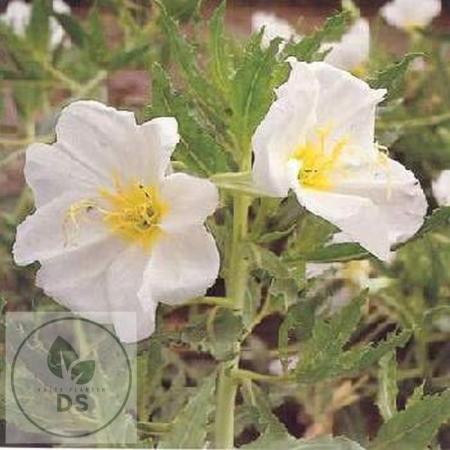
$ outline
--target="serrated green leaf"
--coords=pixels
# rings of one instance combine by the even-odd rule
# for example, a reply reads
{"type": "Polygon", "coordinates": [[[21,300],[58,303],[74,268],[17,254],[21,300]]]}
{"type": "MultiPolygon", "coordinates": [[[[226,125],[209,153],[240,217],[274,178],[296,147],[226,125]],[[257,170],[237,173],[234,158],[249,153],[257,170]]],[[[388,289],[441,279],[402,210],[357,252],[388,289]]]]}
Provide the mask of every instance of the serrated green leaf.
{"type": "Polygon", "coordinates": [[[446,390],[445,392],[439,395],[428,396],[413,404],[405,410],[397,413],[381,427],[374,441],[370,443],[369,450],[421,450],[425,449],[437,431],[441,424],[450,418],[450,390],[446,390]]]}
{"type": "Polygon", "coordinates": [[[335,437],[327,436],[309,440],[303,439],[299,440],[289,434],[285,427],[272,412],[269,404],[260,390],[256,386],[252,386],[255,404],[254,409],[258,419],[257,427],[261,433],[260,437],[251,443],[240,447],[246,450],[278,450],[282,449],[297,450],[364,450],[360,445],[344,437],[335,437]]]}
{"type": "Polygon", "coordinates": [[[139,44],[127,50],[120,50],[112,55],[107,64],[108,69],[112,70],[116,70],[128,65],[132,63],[143,55],[149,50],[150,44],[147,43],[143,44],[139,44]]]}
{"type": "Polygon", "coordinates": [[[247,151],[247,147],[256,128],[267,112],[274,98],[274,83],[273,74],[275,69],[279,64],[277,57],[280,40],[274,39],[266,50],[261,47],[262,32],[252,36],[245,49],[244,57],[238,66],[231,83],[231,106],[233,113],[231,128],[241,146],[241,151],[247,151]]]}
{"type": "Polygon", "coordinates": [[[195,114],[195,109],[184,96],[173,91],[169,77],[159,64],[155,64],[152,71],[153,89],[152,105],[146,111],[147,118],[163,116],[172,116],[177,118],[181,140],[174,154],[175,159],[184,163],[190,171],[200,175],[209,175],[220,172],[227,172],[229,168],[227,157],[222,147],[218,144],[216,139],[208,133],[205,126],[201,126],[200,119],[195,114]]]}
{"type": "Polygon", "coordinates": [[[161,3],[164,4],[165,8],[167,12],[172,18],[181,22],[186,22],[199,13],[202,2],[202,0],[161,0],[161,3]]]}
{"type": "Polygon", "coordinates": [[[231,62],[230,55],[224,30],[224,19],[226,8],[226,1],[223,0],[219,7],[214,12],[210,21],[209,32],[210,32],[209,47],[211,56],[210,59],[210,69],[213,79],[218,86],[225,92],[229,90],[231,67],[231,62]]]}
{"type": "Polygon", "coordinates": [[[75,45],[81,48],[86,44],[88,38],[87,34],[84,29],[80,22],[73,16],[68,14],[64,14],[58,13],[53,12],[53,15],[57,20],[67,34],[70,38],[71,42],[75,45]]]}
{"type": "Polygon", "coordinates": [[[215,374],[204,380],[195,395],[191,397],[187,404],[180,412],[172,423],[170,431],[164,434],[157,448],[166,449],[171,449],[204,448],[207,434],[207,428],[210,415],[214,409],[213,396],[215,388],[215,374]]]}
{"type": "Polygon", "coordinates": [[[398,96],[401,92],[404,82],[405,75],[410,65],[416,58],[425,56],[421,53],[409,53],[401,59],[385,68],[369,79],[368,82],[371,87],[375,89],[384,88],[388,90],[388,99],[390,100],[398,96]]]}
{"type": "Polygon", "coordinates": [[[254,243],[247,243],[244,248],[244,253],[250,261],[254,269],[261,269],[265,271],[275,278],[279,278],[283,279],[290,278],[289,270],[283,262],[281,258],[271,251],[254,243]]]}
{"type": "Polygon", "coordinates": [[[107,58],[107,56],[109,53],[100,14],[97,7],[93,7],[90,11],[88,19],[89,29],[87,34],[88,38],[87,42],[90,55],[93,61],[99,64],[103,64],[107,58]]]}
{"type": "Polygon", "coordinates": [[[396,401],[398,393],[397,378],[397,369],[395,352],[391,352],[382,357],[379,361],[379,367],[377,405],[384,420],[390,419],[397,411],[396,401]]]}
{"type": "Polygon", "coordinates": [[[284,55],[287,57],[291,56],[296,58],[299,60],[309,62],[323,58],[324,54],[320,52],[322,43],[327,41],[334,42],[339,40],[347,29],[352,19],[352,14],[348,10],[344,10],[327,19],[321,28],[309,36],[305,36],[297,43],[292,42],[287,44],[284,51],[284,55]]]}

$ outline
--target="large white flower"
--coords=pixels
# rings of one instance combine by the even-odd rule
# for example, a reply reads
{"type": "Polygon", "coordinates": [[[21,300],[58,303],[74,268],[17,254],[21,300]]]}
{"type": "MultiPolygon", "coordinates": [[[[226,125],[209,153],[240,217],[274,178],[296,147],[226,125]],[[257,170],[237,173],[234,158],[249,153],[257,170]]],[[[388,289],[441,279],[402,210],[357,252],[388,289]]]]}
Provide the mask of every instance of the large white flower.
{"type": "Polygon", "coordinates": [[[278,37],[286,41],[292,40],[296,41],[301,39],[294,28],[285,20],[278,17],[274,14],[258,11],[252,15],[251,22],[252,20],[252,32],[259,32],[264,26],[264,30],[262,40],[262,46],[266,48],[269,47],[271,41],[278,37]]]}
{"type": "Polygon", "coordinates": [[[441,13],[441,0],[393,0],[384,6],[381,10],[381,14],[387,22],[389,24],[398,28],[408,30],[416,28],[422,28],[428,25],[436,17],[441,13]]]}
{"type": "Polygon", "coordinates": [[[322,46],[322,50],[332,49],[325,58],[326,62],[338,68],[350,71],[357,74],[363,71],[364,65],[369,58],[370,44],[370,29],[369,22],[365,19],[359,18],[343,36],[340,42],[332,43],[327,43],[322,46]]]}
{"type": "Polygon", "coordinates": [[[443,170],[439,175],[437,179],[433,182],[432,187],[433,193],[436,200],[440,206],[450,206],[450,170],[443,170]]]}
{"type": "MultiPolygon", "coordinates": [[[[13,0],[8,5],[4,14],[0,16],[0,20],[9,25],[17,35],[24,36],[31,18],[32,9],[32,5],[21,0],[13,0]]],[[[62,41],[64,37],[64,31],[55,18],[51,17],[49,22],[50,42],[49,44],[51,48],[58,46],[62,41]]],[[[70,14],[70,7],[61,0],[53,0],[53,9],[56,13],[65,14],[70,14]]]]}
{"type": "Polygon", "coordinates": [[[33,190],[37,210],[18,227],[14,252],[15,261],[22,266],[39,260],[41,267],[37,276],[37,283],[47,294],[77,313],[105,312],[104,321],[114,325],[119,336],[125,341],[134,341],[133,331],[121,317],[123,311],[136,311],[138,323],[137,338],[141,339],[150,335],[154,329],[155,310],[158,302],[176,304],[203,294],[215,281],[219,268],[219,255],[213,238],[202,223],[217,208],[218,190],[211,182],[181,173],[168,173],[171,155],[179,139],[176,119],[168,117],[158,118],[137,126],[133,113],[114,109],[93,101],[79,101],[63,109],[56,126],[57,141],[54,145],[34,144],[27,150],[25,172],[27,182],[33,190]]]}
{"type": "Polygon", "coordinates": [[[255,159],[253,169],[253,179],[258,188],[270,196],[285,197],[292,188],[302,206],[337,226],[352,240],[357,242],[380,259],[388,260],[391,245],[406,239],[415,233],[423,222],[427,204],[419,183],[412,173],[380,151],[374,141],[375,106],[384,98],[385,90],[373,90],[363,81],[346,72],[322,62],[308,64],[291,59],[291,73],[287,82],[277,90],[277,99],[257,129],[252,141],[255,159]]]}

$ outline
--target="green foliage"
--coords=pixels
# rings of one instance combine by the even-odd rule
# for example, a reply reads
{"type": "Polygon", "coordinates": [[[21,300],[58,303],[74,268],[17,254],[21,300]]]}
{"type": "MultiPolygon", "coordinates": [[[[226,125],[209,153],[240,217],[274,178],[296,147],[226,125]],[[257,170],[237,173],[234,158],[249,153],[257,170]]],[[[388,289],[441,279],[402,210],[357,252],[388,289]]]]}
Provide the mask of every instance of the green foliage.
{"type": "Polygon", "coordinates": [[[289,43],[283,52],[286,57],[292,56],[299,60],[309,62],[322,59],[324,56],[324,52],[320,52],[321,46],[324,42],[331,42],[338,41],[347,29],[351,21],[352,15],[347,9],[327,19],[322,27],[311,35],[303,37],[298,43],[289,43]]]}
{"type": "Polygon", "coordinates": [[[299,383],[311,383],[326,379],[349,375],[365,370],[376,362],[384,355],[396,348],[405,345],[411,336],[407,330],[397,334],[391,334],[386,340],[375,345],[371,344],[352,348],[345,350],[344,348],[361,320],[361,309],[366,297],[362,295],[344,307],[328,321],[321,319],[316,319],[312,332],[311,338],[302,344],[298,363],[294,371],[295,376],[299,383]]]}
{"type": "Polygon", "coordinates": [[[369,450],[423,450],[432,439],[440,425],[450,417],[450,389],[440,394],[427,396],[411,405],[406,410],[398,412],[382,426],[375,439],[369,446],[369,450]]]}
{"type": "Polygon", "coordinates": [[[185,407],[181,411],[172,423],[170,431],[165,434],[159,443],[158,448],[171,449],[204,448],[207,432],[207,427],[210,415],[214,409],[213,396],[215,388],[215,375],[205,378],[201,385],[185,407]]]}
{"type": "Polygon", "coordinates": [[[176,117],[179,125],[179,131],[182,139],[176,151],[175,158],[185,164],[187,168],[200,175],[210,175],[214,173],[226,171],[229,168],[227,156],[224,151],[211,134],[202,125],[200,117],[195,115],[195,111],[192,106],[184,96],[173,91],[169,77],[160,65],[156,64],[153,67],[153,91],[154,93],[152,105],[148,108],[146,114],[148,118],[163,116],[172,116],[176,117]]]}
{"type": "Polygon", "coordinates": [[[384,355],[379,361],[379,383],[377,399],[378,407],[382,416],[386,420],[390,419],[396,412],[397,408],[396,401],[398,392],[397,379],[397,375],[396,356],[394,352],[384,355]]]}

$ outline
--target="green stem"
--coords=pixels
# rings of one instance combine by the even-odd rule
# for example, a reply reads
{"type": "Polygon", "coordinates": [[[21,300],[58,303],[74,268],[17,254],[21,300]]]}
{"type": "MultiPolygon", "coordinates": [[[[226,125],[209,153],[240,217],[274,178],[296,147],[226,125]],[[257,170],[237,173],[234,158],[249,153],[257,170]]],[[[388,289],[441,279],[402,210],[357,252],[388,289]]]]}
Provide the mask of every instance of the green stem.
{"type": "Polygon", "coordinates": [[[252,371],[240,369],[236,369],[232,371],[232,377],[238,379],[264,382],[269,383],[285,383],[290,381],[294,381],[294,377],[288,374],[286,375],[277,376],[257,373],[252,371]]]}
{"type": "MultiPolygon", "coordinates": [[[[251,201],[249,197],[241,193],[236,193],[233,198],[233,228],[229,262],[226,284],[227,296],[233,299],[235,309],[242,310],[245,299],[249,267],[242,253],[242,243],[247,238],[248,230],[248,214],[251,201]]],[[[215,447],[222,449],[234,449],[234,420],[235,402],[238,384],[237,380],[231,376],[231,372],[239,367],[240,347],[240,341],[234,343],[236,357],[230,362],[223,363],[219,370],[218,377],[216,397],[215,440],[215,447]]],[[[239,169],[244,172],[249,171],[251,166],[251,155],[249,143],[241,145],[241,153],[243,157],[239,169]]]]}
{"type": "Polygon", "coordinates": [[[235,309],[235,303],[232,298],[222,297],[212,297],[207,296],[195,298],[186,303],[189,305],[208,305],[219,306],[224,308],[235,309]]]}

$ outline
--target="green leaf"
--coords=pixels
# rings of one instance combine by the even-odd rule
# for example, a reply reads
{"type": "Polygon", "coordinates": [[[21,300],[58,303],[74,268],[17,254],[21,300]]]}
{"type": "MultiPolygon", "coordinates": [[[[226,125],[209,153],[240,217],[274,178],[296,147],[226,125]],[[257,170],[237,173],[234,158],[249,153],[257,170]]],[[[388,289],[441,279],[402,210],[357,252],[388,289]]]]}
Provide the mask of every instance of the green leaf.
{"type": "Polygon", "coordinates": [[[71,373],[71,378],[75,383],[79,385],[86,384],[93,378],[95,371],[95,360],[87,360],[85,361],[81,361],[72,366],[71,373]]]}
{"type": "Polygon", "coordinates": [[[205,448],[205,444],[207,433],[207,428],[210,415],[214,409],[213,396],[215,388],[215,374],[205,379],[194,396],[189,401],[186,406],[182,409],[173,422],[170,431],[164,434],[158,447],[162,449],[168,449],[205,448]]]}
{"type": "Polygon", "coordinates": [[[139,44],[127,50],[121,50],[113,54],[109,60],[107,65],[110,70],[116,70],[128,65],[139,59],[143,55],[149,50],[150,44],[147,43],[143,44],[139,44]]]}
{"type": "Polygon", "coordinates": [[[369,450],[424,450],[434,436],[441,424],[450,418],[450,390],[446,390],[440,395],[427,396],[411,405],[407,409],[397,413],[381,427],[375,439],[369,446],[369,450]]]}
{"type": "Polygon", "coordinates": [[[297,450],[364,450],[360,445],[343,437],[338,437],[334,438],[328,436],[310,440],[302,439],[299,440],[289,434],[285,427],[271,411],[270,406],[260,390],[256,386],[252,385],[253,397],[254,397],[256,414],[258,418],[258,422],[257,426],[261,433],[260,437],[251,443],[240,447],[246,450],[278,450],[282,449],[297,450]]]}
{"type": "Polygon", "coordinates": [[[0,314],[3,314],[5,308],[7,303],[6,299],[2,296],[0,296],[0,314]]]}
{"type": "Polygon", "coordinates": [[[87,34],[79,21],[73,15],[57,13],[53,12],[53,15],[57,20],[67,34],[70,38],[71,42],[78,47],[82,48],[86,43],[88,38],[87,34]]]}
{"type": "Polygon", "coordinates": [[[34,50],[42,55],[46,55],[48,53],[49,39],[49,17],[51,12],[50,3],[46,0],[33,0],[32,6],[31,17],[26,32],[27,41],[33,45],[34,50]]]}
{"type": "Polygon", "coordinates": [[[274,98],[274,87],[273,74],[279,64],[277,58],[280,39],[274,39],[266,50],[261,47],[262,32],[252,36],[245,49],[244,57],[238,66],[231,84],[231,105],[233,112],[231,128],[241,147],[241,151],[246,151],[255,130],[267,112],[274,98]]]}
{"type": "Polygon", "coordinates": [[[224,0],[215,11],[211,19],[209,28],[210,32],[209,44],[209,48],[211,56],[210,61],[210,68],[213,80],[225,92],[229,90],[231,67],[230,53],[224,31],[224,17],[226,9],[226,1],[224,0]]]}
{"type": "Polygon", "coordinates": [[[352,15],[350,11],[344,10],[327,19],[322,27],[311,35],[303,37],[299,42],[295,43],[292,42],[287,44],[284,51],[284,55],[287,57],[292,56],[302,61],[310,62],[314,60],[322,59],[324,55],[320,50],[322,43],[327,41],[332,42],[338,41],[346,31],[352,19],[352,15]]]}
{"type": "Polygon", "coordinates": [[[283,262],[281,258],[271,251],[254,243],[247,243],[244,248],[244,253],[251,263],[254,269],[260,269],[266,272],[275,278],[281,278],[283,279],[290,278],[290,273],[287,267],[283,262]]]}
{"type": "Polygon", "coordinates": [[[379,361],[379,370],[378,383],[379,381],[377,400],[377,405],[384,420],[390,419],[397,411],[396,401],[398,393],[397,378],[397,369],[395,352],[391,352],[382,357],[379,361]]]}
{"type": "Polygon", "coordinates": [[[88,21],[89,26],[88,39],[88,47],[90,55],[93,61],[99,64],[103,64],[106,60],[109,52],[102,22],[98,8],[94,6],[90,11],[88,21]]]}
{"type": "Polygon", "coordinates": [[[404,84],[404,78],[412,61],[419,57],[423,57],[425,55],[421,53],[410,53],[405,55],[402,59],[392,64],[380,71],[368,80],[369,85],[374,89],[385,88],[388,90],[388,99],[390,100],[401,95],[401,90],[404,84]]]}
{"type": "Polygon", "coordinates": [[[337,262],[343,262],[355,260],[368,258],[371,254],[357,243],[339,243],[329,245],[306,254],[305,258],[309,261],[314,262],[326,263],[337,262]]]}
{"type": "Polygon", "coordinates": [[[202,0],[161,0],[161,2],[164,6],[167,12],[173,19],[178,20],[182,22],[186,22],[194,16],[199,13],[202,2],[202,0]]]}
{"type": "Polygon", "coordinates": [[[195,114],[195,108],[180,94],[173,91],[169,77],[159,64],[155,64],[152,71],[153,87],[153,94],[152,105],[147,108],[146,114],[147,118],[163,116],[172,116],[177,118],[181,138],[174,155],[175,159],[182,162],[193,172],[200,175],[210,175],[219,172],[228,172],[229,166],[226,153],[213,136],[209,134],[205,126],[201,124],[199,116],[195,114]]]}
{"type": "Polygon", "coordinates": [[[56,376],[60,378],[64,378],[64,373],[69,371],[70,366],[80,358],[70,343],[60,336],[58,336],[53,343],[49,350],[47,357],[47,362],[49,370],[56,376]],[[65,364],[63,369],[62,364],[65,364]]]}

